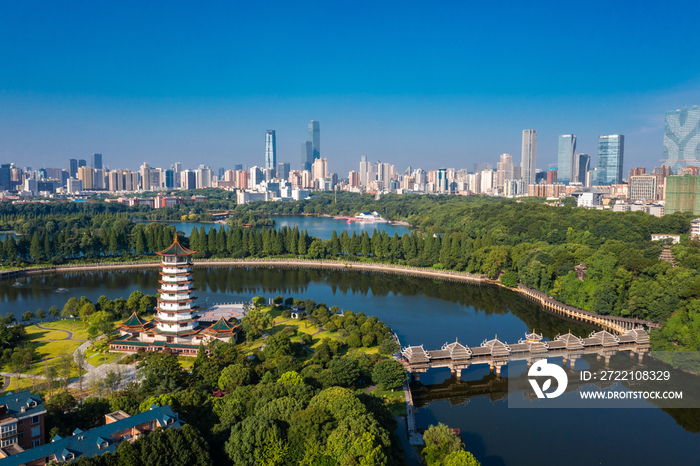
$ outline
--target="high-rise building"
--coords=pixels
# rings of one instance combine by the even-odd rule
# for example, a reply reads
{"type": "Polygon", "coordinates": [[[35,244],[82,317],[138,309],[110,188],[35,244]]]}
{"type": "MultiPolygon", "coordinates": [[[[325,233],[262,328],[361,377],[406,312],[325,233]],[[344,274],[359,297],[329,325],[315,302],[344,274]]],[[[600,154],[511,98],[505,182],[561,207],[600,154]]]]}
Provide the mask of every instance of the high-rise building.
{"type": "Polygon", "coordinates": [[[140,168],[141,182],[141,189],[144,191],[149,191],[151,188],[150,184],[151,178],[150,173],[151,169],[148,163],[144,162],[140,168]]]}
{"type": "Polygon", "coordinates": [[[656,200],[656,176],[651,174],[648,175],[644,174],[639,175],[634,175],[630,176],[629,185],[629,196],[631,200],[640,201],[652,201],[656,200]]]}
{"type": "Polygon", "coordinates": [[[249,187],[255,187],[259,184],[264,180],[263,171],[260,167],[255,166],[250,168],[249,187]]]}
{"type": "Polygon", "coordinates": [[[646,168],[642,167],[634,167],[636,168],[632,168],[629,173],[630,178],[633,176],[638,176],[646,174],[646,168]]]}
{"type": "Polygon", "coordinates": [[[603,185],[618,184],[622,182],[624,155],[624,135],[615,134],[611,135],[600,136],[598,144],[598,164],[597,185],[603,185]]]}
{"type": "Polygon", "coordinates": [[[277,165],[277,177],[280,179],[287,180],[289,176],[290,168],[290,163],[280,162],[277,165]]]}
{"type": "Polygon", "coordinates": [[[349,187],[359,187],[360,185],[360,176],[359,172],[353,170],[349,172],[348,183],[349,187]]]}
{"type": "Polygon", "coordinates": [[[576,181],[574,172],[575,162],[574,158],[576,147],[576,134],[559,135],[558,158],[558,172],[557,177],[559,183],[568,184],[573,181],[576,181]]]}
{"type": "Polygon", "coordinates": [[[165,187],[168,189],[173,189],[175,186],[175,174],[174,170],[165,170],[165,187]]]}
{"type": "Polygon", "coordinates": [[[91,167],[83,166],[78,168],[78,177],[82,182],[82,189],[86,190],[90,190],[94,189],[94,171],[91,167]]]}
{"type": "Polygon", "coordinates": [[[700,106],[687,107],[666,112],[665,117],[664,146],[664,164],[671,166],[673,174],[678,174],[681,170],[689,165],[700,165],[700,106]]]}
{"type": "Polygon", "coordinates": [[[573,173],[576,177],[575,180],[572,175],[572,182],[577,182],[585,185],[586,179],[586,175],[589,170],[590,160],[590,155],[586,154],[575,154],[575,165],[573,173]]]}
{"type": "Polygon", "coordinates": [[[102,156],[101,154],[93,153],[92,156],[92,168],[98,169],[102,169],[103,168],[102,161],[102,156]]]}
{"type": "Polygon", "coordinates": [[[87,166],[87,164],[85,160],[83,159],[79,159],[78,162],[78,168],[85,166],[87,166]]]}
{"type": "Polygon", "coordinates": [[[446,192],[448,187],[447,178],[446,173],[448,171],[444,168],[440,168],[438,171],[437,188],[439,192],[446,192]]]}
{"type": "Polygon", "coordinates": [[[274,130],[267,130],[266,133],[265,156],[265,164],[264,168],[276,169],[277,162],[276,149],[276,135],[274,130]]]}
{"type": "Polygon", "coordinates": [[[320,158],[320,125],[318,121],[312,120],[308,122],[308,135],[307,140],[312,142],[312,162],[320,158]]]}
{"type": "Polygon", "coordinates": [[[212,181],[213,173],[211,169],[207,166],[201,164],[196,171],[196,179],[197,189],[206,188],[212,187],[212,181]]]}
{"type": "Polygon", "coordinates": [[[218,180],[223,180],[225,175],[225,169],[224,167],[220,167],[218,170],[218,180]]]}
{"type": "Polygon", "coordinates": [[[534,184],[535,180],[537,136],[537,131],[533,129],[526,130],[523,130],[522,137],[522,160],[521,164],[522,176],[525,185],[534,184]]]}
{"type": "Polygon", "coordinates": [[[328,175],[328,163],[326,158],[321,159],[315,160],[312,166],[312,181],[322,178],[326,178],[328,175]]]}
{"type": "Polygon", "coordinates": [[[697,215],[700,214],[700,176],[686,175],[680,176],[668,176],[665,180],[666,184],[665,193],[665,214],[671,214],[677,212],[690,211],[697,215]]]}
{"type": "Polygon", "coordinates": [[[363,155],[361,157],[359,173],[360,181],[360,186],[366,187],[369,181],[372,181],[371,176],[371,164],[368,160],[367,156],[363,155]]]}
{"type": "Polygon", "coordinates": [[[76,178],[77,174],[78,167],[78,163],[76,159],[69,159],[69,167],[70,177],[72,178],[76,178]]]}
{"type": "Polygon", "coordinates": [[[504,188],[505,180],[509,180],[513,179],[513,169],[512,156],[509,154],[502,154],[500,157],[500,162],[497,163],[497,177],[496,186],[500,189],[504,188]]]}
{"type": "Polygon", "coordinates": [[[306,141],[302,142],[301,165],[301,170],[311,170],[311,166],[313,163],[313,145],[312,141],[306,141]]]}
{"type": "Polygon", "coordinates": [[[197,175],[195,171],[189,170],[185,170],[179,173],[181,178],[180,183],[180,188],[188,190],[192,190],[197,188],[197,175]]]}

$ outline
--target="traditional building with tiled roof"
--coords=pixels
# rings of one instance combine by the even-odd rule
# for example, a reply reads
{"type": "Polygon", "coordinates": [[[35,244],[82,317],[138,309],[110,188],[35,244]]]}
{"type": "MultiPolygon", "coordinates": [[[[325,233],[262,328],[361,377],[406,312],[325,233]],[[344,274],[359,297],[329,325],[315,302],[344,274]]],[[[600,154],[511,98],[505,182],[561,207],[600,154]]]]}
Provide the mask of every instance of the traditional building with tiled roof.
{"type": "Polygon", "coordinates": [[[161,256],[161,277],[156,314],[152,322],[147,322],[134,313],[131,317],[119,325],[120,337],[110,342],[110,351],[133,353],[141,349],[148,351],[171,352],[176,354],[189,355],[196,354],[201,343],[207,343],[213,340],[229,341],[230,337],[236,339],[241,325],[233,325],[221,320],[210,326],[199,322],[198,307],[195,302],[197,298],[193,294],[195,290],[192,274],[192,255],[197,252],[183,247],[176,237],[173,244],[157,254],[161,256]]]}

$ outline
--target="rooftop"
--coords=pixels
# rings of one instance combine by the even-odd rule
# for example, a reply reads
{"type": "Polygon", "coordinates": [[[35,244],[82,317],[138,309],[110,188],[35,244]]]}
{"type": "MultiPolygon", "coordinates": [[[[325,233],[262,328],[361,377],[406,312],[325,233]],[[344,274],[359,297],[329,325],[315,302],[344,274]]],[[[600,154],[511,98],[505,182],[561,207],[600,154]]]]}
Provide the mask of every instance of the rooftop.
{"type": "Polygon", "coordinates": [[[178,428],[182,426],[182,422],[178,420],[178,415],[167,405],[162,407],[152,406],[150,410],[130,417],[122,412],[111,413],[107,416],[114,415],[122,418],[111,423],[86,431],[76,430],[73,435],[65,438],[56,435],[50,443],[45,444],[3,459],[3,466],[20,466],[36,460],[46,458],[55,455],[57,461],[62,462],[83,457],[89,458],[104,453],[108,451],[114,453],[118,444],[123,439],[113,439],[112,436],[127,429],[153,421],[157,421],[159,426],[164,428],[171,427],[178,428]]]}

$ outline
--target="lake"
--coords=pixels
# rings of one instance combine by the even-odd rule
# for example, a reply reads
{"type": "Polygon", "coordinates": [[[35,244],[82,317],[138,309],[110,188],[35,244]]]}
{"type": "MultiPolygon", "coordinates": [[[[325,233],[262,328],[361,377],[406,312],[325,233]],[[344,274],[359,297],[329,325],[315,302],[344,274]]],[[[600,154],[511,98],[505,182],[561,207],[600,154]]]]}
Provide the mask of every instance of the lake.
{"type": "MultiPolygon", "coordinates": [[[[502,389],[496,384],[491,392],[465,398],[460,395],[459,384],[446,369],[430,369],[414,386],[418,408],[416,419],[419,428],[440,422],[461,430],[467,448],[486,466],[514,466],[540,464],[592,465],[697,464],[699,435],[689,430],[700,431],[699,410],[684,410],[672,413],[657,409],[509,409],[502,389]]],[[[550,339],[568,331],[580,336],[587,336],[593,328],[563,320],[546,312],[513,292],[497,287],[460,284],[420,278],[350,271],[342,271],[213,267],[194,269],[199,305],[246,300],[257,295],[305,298],[378,317],[392,327],[404,345],[424,345],[426,349],[436,349],[456,339],[473,347],[497,334],[500,340],[513,343],[533,329],[550,339]]],[[[24,311],[63,305],[69,297],[85,296],[94,301],[103,294],[109,298],[126,297],[134,290],[154,294],[158,284],[158,271],[154,269],[128,270],[36,276],[0,281],[0,307],[19,318],[24,311]],[[57,294],[57,288],[67,288],[69,293],[57,294]]],[[[463,382],[480,381],[495,377],[485,365],[462,371],[463,382]]]]}
{"type": "MultiPolygon", "coordinates": [[[[396,232],[400,237],[404,233],[410,233],[410,228],[402,225],[397,225],[386,223],[352,222],[349,224],[344,220],[337,220],[327,217],[290,216],[272,215],[270,217],[276,219],[276,228],[281,228],[285,226],[292,228],[297,227],[301,230],[307,230],[309,235],[330,240],[333,230],[337,230],[339,234],[346,229],[351,236],[353,231],[359,234],[366,230],[371,235],[375,228],[379,231],[386,231],[391,237],[396,232]]],[[[199,229],[202,225],[207,233],[212,226],[216,229],[221,228],[221,224],[194,222],[169,222],[162,222],[173,226],[179,231],[184,232],[186,236],[190,236],[193,228],[199,229]]]]}

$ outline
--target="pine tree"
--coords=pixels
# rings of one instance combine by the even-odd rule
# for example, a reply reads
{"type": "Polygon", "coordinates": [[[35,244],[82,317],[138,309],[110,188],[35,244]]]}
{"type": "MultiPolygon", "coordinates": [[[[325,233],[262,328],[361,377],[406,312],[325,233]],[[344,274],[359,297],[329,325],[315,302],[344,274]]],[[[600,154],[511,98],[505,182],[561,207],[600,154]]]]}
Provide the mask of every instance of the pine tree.
{"type": "Polygon", "coordinates": [[[30,257],[37,261],[41,259],[42,255],[42,248],[38,233],[35,231],[31,241],[30,252],[30,257]]]}
{"type": "Polygon", "coordinates": [[[302,256],[307,254],[307,248],[306,235],[304,234],[300,235],[298,243],[298,254],[302,256]]]}
{"type": "Polygon", "coordinates": [[[214,227],[210,227],[209,234],[208,232],[207,238],[207,242],[209,255],[214,255],[218,253],[216,229],[215,231],[214,227]]]}
{"type": "Polygon", "coordinates": [[[341,246],[340,242],[338,238],[337,231],[333,229],[332,236],[330,242],[330,251],[333,256],[337,256],[340,255],[341,251],[341,246]]]}
{"type": "Polygon", "coordinates": [[[48,232],[44,235],[44,251],[45,257],[49,260],[54,257],[53,250],[53,244],[49,235],[48,232]]]}
{"type": "Polygon", "coordinates": [[[134,249],[136,253],[140,255],[146,253],[147,242],[144,233],[143,228],[137,227],[135,235],[135,244],[134,249]]]}
{"type": "Polygon", "coordinates": [[[371,245],[369,236],[367,232],[363,231],[362,235],[361,246],[361,252],[364,257],[368,257],[371,252],[371,245]]]}

